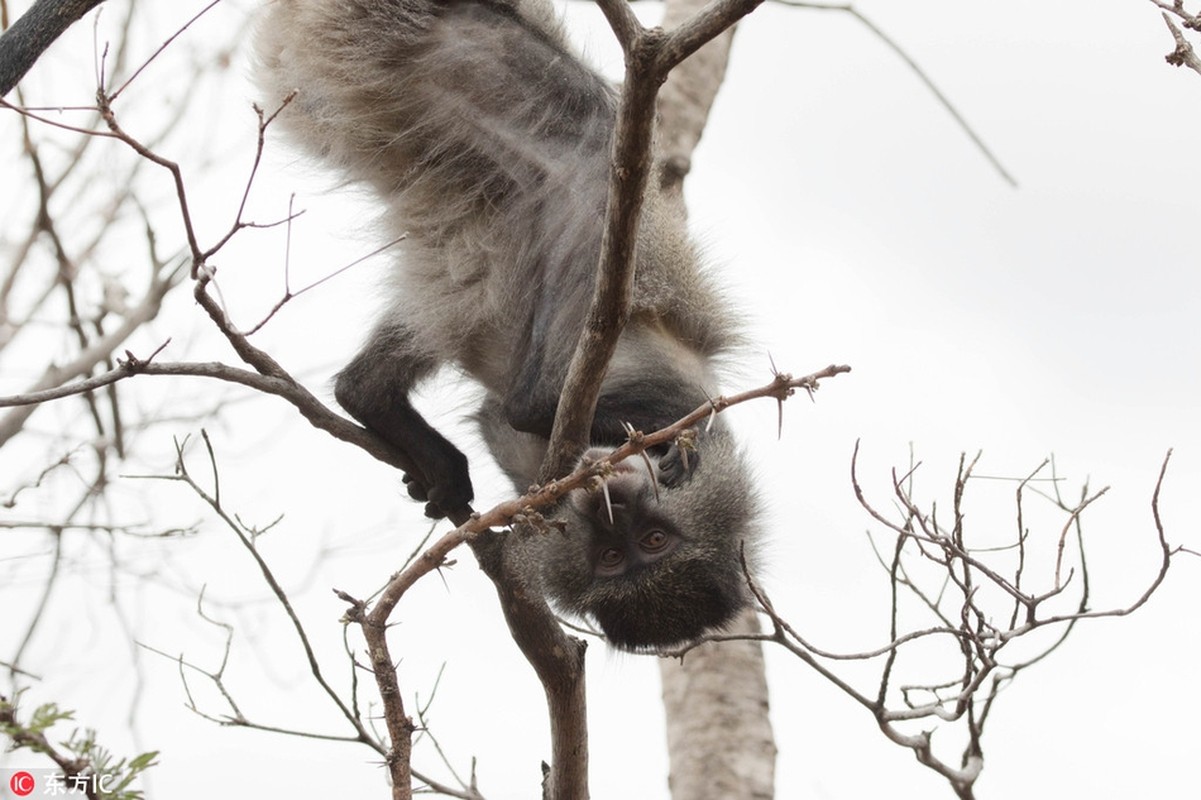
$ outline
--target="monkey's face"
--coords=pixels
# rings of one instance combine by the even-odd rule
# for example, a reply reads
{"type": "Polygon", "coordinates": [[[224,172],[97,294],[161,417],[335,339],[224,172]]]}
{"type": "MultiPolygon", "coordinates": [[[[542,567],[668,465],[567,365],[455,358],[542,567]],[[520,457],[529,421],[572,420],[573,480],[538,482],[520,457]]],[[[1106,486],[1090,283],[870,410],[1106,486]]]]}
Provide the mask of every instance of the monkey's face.
{"type": "MultiPolygon", "coordinates": [[[[752,526],[751,493],[744,463],[725,435],[705,437],[703,462],[690,452],[690,467],[682,472],[669,451],[650,457],[650,468],[637,456],[614,466],[611,473],[570,494],[557,515],[568,525],[564,536],[548,535],[542,574],[547,593],[563,609],[595,621],[615,647],[636,651],[653,650],[685,642],[728,623],[748,600],[738,549],[752,526]]],[[[594,458],[608,451],[591,450],[586,456],[594,458]]]]}
{"type": "MultiPolygon", "coordinates": [[[[650,567],[660,560],[671,555],[681,543],[681,537],[669,518],[656,512],[654,500],[660,491],[660,483],[666,491],[657,455],[644,462],[630,459],[611,466],[611,474],[596,478],[588,487],[572,492],[568,499],[581,519],[587,520],[591,536],[587,556],[592,575],[598,579],[615,578],[650,567]]],[[[584,463],[607,455],[609,451],[593,447],[583,456],[584,463]]]]}

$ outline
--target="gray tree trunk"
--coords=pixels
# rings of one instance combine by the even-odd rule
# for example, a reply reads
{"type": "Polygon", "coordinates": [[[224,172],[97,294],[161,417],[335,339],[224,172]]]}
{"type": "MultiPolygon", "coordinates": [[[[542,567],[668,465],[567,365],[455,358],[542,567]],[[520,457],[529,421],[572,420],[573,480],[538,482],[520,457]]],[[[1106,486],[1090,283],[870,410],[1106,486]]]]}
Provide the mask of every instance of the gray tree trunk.
{"type": "MultiPolygon", "coordinates": [[[[673,800],[772,800],[774,793],[775,742],[768,714],[768,693],[762,648],[759,642],[708,643],[688,653],[683,662],[663,659],[660,668],[666,714],[670,773],[669,782],[673,800]]],[[[734,632],[759,633],[759,621],[753,610],[746,610],[734,626],[734,632]]]]}

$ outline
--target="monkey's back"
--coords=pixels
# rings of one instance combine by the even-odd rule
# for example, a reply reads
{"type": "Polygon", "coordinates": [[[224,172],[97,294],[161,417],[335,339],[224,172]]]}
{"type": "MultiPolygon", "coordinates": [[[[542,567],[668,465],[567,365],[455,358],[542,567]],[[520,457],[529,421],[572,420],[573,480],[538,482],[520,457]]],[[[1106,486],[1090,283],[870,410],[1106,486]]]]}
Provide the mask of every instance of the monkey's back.
{"type": "MultiPolygon", "coordinates": [[[[599,251],[615,105],[613,89],[569,52],[547,3],[497,0],[276,0],[259,32],[260,80],[269,97],[277,100],[297,89],[296,97],[280,118],[291,138],[353,182],[370,184],[383,201],[382,218],[391,235],[405,234],[387,314],[406,321],[416,349],[459,364],[496,394],[506,393],[532,338],[570,351],[591,295],[599,251]]],[[[640,242],[634,316],[650,312],[704,355],[719,351],[729,343],[728,311],[709,285],[684,234],[683,216],[650,197],[640,242]]],[[[566,364],[559,353],[547,361],[566,364]]]]}

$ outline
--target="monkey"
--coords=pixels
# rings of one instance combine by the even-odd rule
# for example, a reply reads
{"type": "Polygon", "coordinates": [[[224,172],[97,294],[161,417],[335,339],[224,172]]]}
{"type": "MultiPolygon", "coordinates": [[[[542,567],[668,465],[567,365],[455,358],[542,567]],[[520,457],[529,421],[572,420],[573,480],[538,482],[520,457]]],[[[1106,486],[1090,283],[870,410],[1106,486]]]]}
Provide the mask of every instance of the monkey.
{"type": "MultiPolygon", "coordinates": [[[[409,398],[414,388],[444,365],[455,365],[482,387],[477,421],[483,441],[520,494],[536,482],[570,361],[592,296],[601,243],[617,97],[615,88],[571,51],[551,5],[544,0],[273,0],[256,36],[259,85],[274,102],[295,93],[278,119],[296,145],[335,170],[346,183],[370,186],[380,203],[383,228],[405,234],[384,309],[364,347],[335,378],[334,398],[353,418],[404,452],[417,467],[404,477],[410,493],[434,519],[469,507],[474,492],[465,455],[422,417],[409,398]]],[[[649,469],[639,458],[617,463],[606,476],[568,494],[551,512],[564,531],[533,534],[522,540],[530,578],[559,610],[594,623],[617,649],[642,653],[681,644],[723,627],[750,601],[739,553],[755,541],[757,500],[745,456],[722,419],[715,417],[691,445],[678,442],[648,450],[649,469]]],[[[602,457],[627,440],[628,430],[655,431],[708,402],[719,364],[741,341],[737,316],[710,276],[688,234],[682,209],[650,187],[643,201],[632,308],[605,375],[582,464],[602,457]]]]}

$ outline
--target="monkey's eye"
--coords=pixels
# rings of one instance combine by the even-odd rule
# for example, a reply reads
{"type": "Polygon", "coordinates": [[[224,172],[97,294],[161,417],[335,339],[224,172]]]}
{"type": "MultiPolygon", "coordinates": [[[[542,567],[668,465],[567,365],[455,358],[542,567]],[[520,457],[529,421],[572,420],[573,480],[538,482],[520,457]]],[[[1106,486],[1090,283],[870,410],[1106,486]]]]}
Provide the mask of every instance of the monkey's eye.
{"type": "Polygon", "coordinates": [[[612,574],[618,572],[624,567],[625,555],[622,550],[615,548],[607,548],[601,552],[598,559],[596,568],[598,573],[607,574],[612,574]]]}
{"type": "Polygon", "coordinates": [[[660,552],[666,548],[670,543],[670,538],[665,531],[658,529],[652,529],[643,535],[639,540],[639,545],[642,550],[648,554],[652,554],[660,552]]]}

